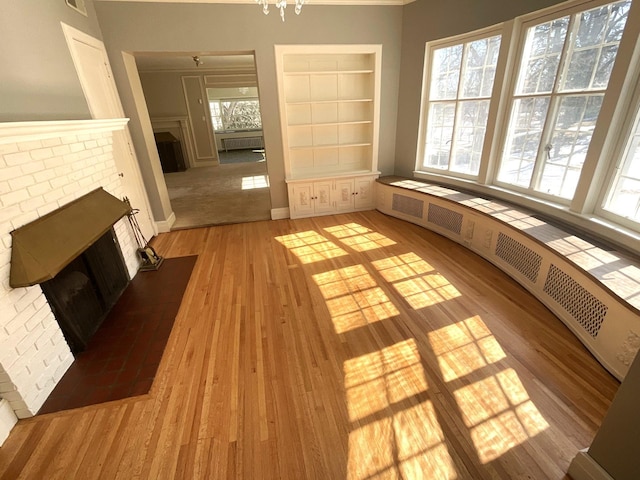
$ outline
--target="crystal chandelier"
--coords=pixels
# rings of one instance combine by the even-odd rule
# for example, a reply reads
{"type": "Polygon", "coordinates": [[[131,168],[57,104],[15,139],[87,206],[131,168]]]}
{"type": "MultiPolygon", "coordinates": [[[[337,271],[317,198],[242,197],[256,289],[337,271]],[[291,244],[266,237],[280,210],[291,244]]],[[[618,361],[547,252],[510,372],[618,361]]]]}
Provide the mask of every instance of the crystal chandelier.
{"type": "MultiPolygon", "coordinates": [[[[285,20],[285,9],[287,6],[287,0],[275,0],[275,7],[279,9],[281,18],[284,23],[285,20]]],[[[268,0],[256,0],[257,3],[263,7],[263,12],[266,16],[269,12],[268,6],[268,0]]],[[[294,10],[296,15],[300,14],[303,4],[305,0],[295,0],[295,6],[294,10]]]]}

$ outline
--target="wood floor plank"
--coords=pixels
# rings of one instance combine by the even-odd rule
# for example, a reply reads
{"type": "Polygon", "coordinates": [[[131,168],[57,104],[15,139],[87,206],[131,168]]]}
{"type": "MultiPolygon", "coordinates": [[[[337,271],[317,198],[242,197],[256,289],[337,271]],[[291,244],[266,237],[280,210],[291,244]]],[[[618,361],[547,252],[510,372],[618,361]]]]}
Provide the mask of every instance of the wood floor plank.
{"type": "Polygon", "coordinates": [[[554,315],[502,272],[473,253],[433,233],[376,212],[220,226],[160,234],[152,243],[162,257],[199,255],[153,385],[148,395],[20,421],[0,451],[0,478],[237,479],[333,479],[408,478],[459,479],[562,478],[577,451],[589,445],[619,385],[554,315]]]}

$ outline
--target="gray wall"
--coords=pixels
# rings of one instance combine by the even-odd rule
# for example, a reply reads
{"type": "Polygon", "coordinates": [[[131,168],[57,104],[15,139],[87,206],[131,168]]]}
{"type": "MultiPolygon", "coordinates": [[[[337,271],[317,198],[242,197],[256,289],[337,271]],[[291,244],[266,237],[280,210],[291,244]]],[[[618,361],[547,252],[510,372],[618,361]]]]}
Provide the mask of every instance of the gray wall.
{"type": "MultiPolygon", "coordinates": [[[[277,95],[274,44],[383,44],[382,88],[379,165],[383,173],[393,173],[400,57],[402,6],[365,7],[349,6],[325,6],[305,5],[300,16],[295,16],[292,7],[286,10],[286,23],[282,23],[275,9],[267,16],[262,15],[259,5],[190,4],[161,4],[106,2],[96,2],[96,9],[126,114],[131,117],[131,131],[138,146],[144,141],[143,123],[132,109],[133,101],[126,77],[121,52],[156,52],[161,51],[215,53],[229,51],[255,51],[262,112],[273,208],[288,206],[282,157],[283,153],[277,95]]],[[[142,168],[146,168],[151,159],[141,158],[142,168]]],[[[139,159],[145,152],[138,151],[139,159]]]]}
{"type": "Polygon", "coordinates": [[[0,122],[19,121],[81,119],[89,119],[90,115],[61,27],[61,21],[96,38],[102,38],[94,10],[93,0],[86,0],[88,18],[68,7],[63,0],[0,0],[0,122]]]}
{"type": "Polygon", "coordinates": [[[395,158],[395,174],[412,177],[417,151],[418,131],[425,49],[426,42],[461,34],[504,22],[526,13],[532,12],[562,2],[558,0],[529,0],[525,1],[511,0],[419,0],[405,6],[403,12],[402,35],[402,61],[400,75],[399,104],[395,158]]]}
{"type": "Polygon", "coordinates": [[[193,75],[193,73],[171,72],[140,72],[140,77],[146,100],[150,117],[158,117],[187,116],[188,113],[185,101],[184,93],[182,85],[181,76],[186,74],[193,75]]]}
{"type": "Polygon", "coordinates": [[[593,459],[616,480],[637,480],[640,476],[640,455],[638,455],[638,444],[640,437],[640,414],[639,410],[640,386],[640,355],[637,355],[617,393],[588,452],[593,459]]]}

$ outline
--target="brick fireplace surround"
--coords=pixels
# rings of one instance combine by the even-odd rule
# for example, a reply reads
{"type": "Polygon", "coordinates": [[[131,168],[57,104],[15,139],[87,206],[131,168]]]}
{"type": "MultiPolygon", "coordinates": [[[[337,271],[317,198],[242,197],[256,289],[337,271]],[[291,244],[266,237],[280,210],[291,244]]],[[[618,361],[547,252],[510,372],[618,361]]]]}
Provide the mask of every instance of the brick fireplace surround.
{"type": "MultiPolygon", "coordinates": [[[[0,123],[0,446],[18,419],[34,416],[73,361],[73,357],[39,285],[13,289],[9,285],[11,246],[11,231],[32,221],[99,187],[119,198],[123,197],[123,189],[113,156],[113,132],[125,128],[127,119],[70,121],[0,123]]],[[[123,217],[114,227],[131,279],[138,270],[137,246],[127,219],[123,217]]]]}

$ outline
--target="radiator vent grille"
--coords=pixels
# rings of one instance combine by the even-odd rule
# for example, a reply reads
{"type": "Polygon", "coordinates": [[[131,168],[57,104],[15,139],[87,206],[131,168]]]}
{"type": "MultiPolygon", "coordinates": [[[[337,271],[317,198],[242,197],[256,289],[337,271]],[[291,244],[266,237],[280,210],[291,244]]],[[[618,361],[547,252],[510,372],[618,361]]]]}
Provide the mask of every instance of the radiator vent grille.
{"type": "Polygon", "coordinates": [[[402,195],[397,194],[393,193],[392,210],[408,215],[419,218],[422,218],[423,214],[424,202],[421,200],[416,199],[402,195]]]}
{"type": "Polygon", "coordinates": [[[517,270],[532,282],[536,283],[540,269],[542,258],[541,256],[526,246],[503,233],[499,233],[495,252],[496,256],[500,258],[517,270]]]}
{"type": "Polygon", "coordinates": [[[231,150],[242,149],[253,149],[251,148],[262,149],[262,137],[240,137],[238,138],[224,138],[222,141],[225,151],[231,150]]]}
{"type": "Polygon", "coordinates": [[[608,307],[587,290],[569,275],[556,266],[552,264],[546,279],[543,291],[564,308],[584,329],[588,333],[594,338],[597,336],[606,315],[608,307]]]}
{"type": "Polygon", "coordinates": [[[428,211],[428,221],[459,235],[461,232],[463,215],[455,211],[430,203],[428,211]]]}

